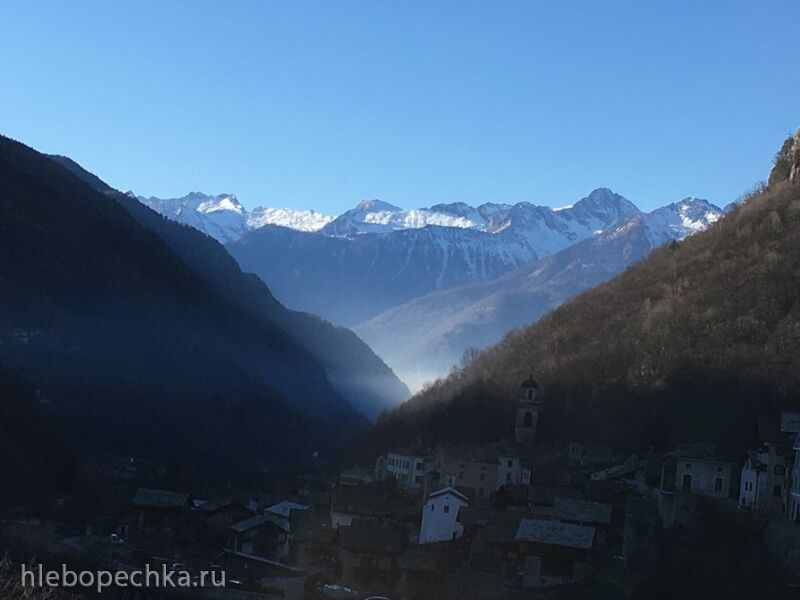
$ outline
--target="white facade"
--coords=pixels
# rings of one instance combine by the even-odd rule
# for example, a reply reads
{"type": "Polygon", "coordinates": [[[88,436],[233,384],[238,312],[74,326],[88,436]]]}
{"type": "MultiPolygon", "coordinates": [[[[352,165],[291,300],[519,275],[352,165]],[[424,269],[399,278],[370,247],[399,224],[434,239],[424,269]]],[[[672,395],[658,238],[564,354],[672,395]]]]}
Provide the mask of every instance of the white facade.
{"type": "Polygon", "coordinates": [[[800,433],[795,440],[793,447],[794,453],[794,464],[791,472],[790,481],[790,488],[788,510],[788,516],[790,520],[797,521],[800,517],[800,433]]]}
{"type": "Polygon", "coordinates": [[[788,484],[787,461],[785,457],[776,451],[775,446],[768,443],[761,451],[749,453],[748,458],[742,468],[739,499],[739,505],[741,509],[751,510],[774,516],[785,516],[787,507],[787,492],[788,484]]]}
{"type": "Polygon", "coordinates": [[[379,456],[376,465],[376,479],[381,480],[393,478],[403,487],[410,489],[421,489],[424,483],[426,456],[418,452],[412,452],[404,450],[390,450],[384,455],[379,456]]]}
{"type": "Polygon", "coordinates": [[[447,541],[460,538],[463,533],[463,526],[457,521],[460,508],[468,505],[468,499],[454,488],[448,487],[430,494],[423,508],[419,539],[419,544],[424,544],[443,541],[447,541]]]}
{"type": "Polygon", "coordinates": [[[706,457],[700,457],[676,456],[675,461],[675,468],[674,491],[701,495],[716,498],[730,498],[733,478],[734,463],[710,459],[706,457]]]}
{"type": "Polygon", "coordinates": [[[496,490],[507,484],[516,485],[521,485],[526,483],[523,477],[523,471],[520,458],[513,456],[506,456],[498,455],[498,462],[496,490]]]}
{"type": "Polygon", "coordinates": [[[742,468],[740,487],[739,504],[740,508],[750,509],[755,507],[758,492],[759,474],[751,458],[748,458],[742,468]]]}

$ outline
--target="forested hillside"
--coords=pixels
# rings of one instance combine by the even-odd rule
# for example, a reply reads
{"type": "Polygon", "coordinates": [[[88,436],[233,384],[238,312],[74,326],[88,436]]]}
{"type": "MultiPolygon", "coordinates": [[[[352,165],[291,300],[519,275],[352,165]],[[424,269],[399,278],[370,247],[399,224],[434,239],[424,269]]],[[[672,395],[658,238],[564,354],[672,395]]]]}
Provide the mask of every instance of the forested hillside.
{"type": "Polygon", "coordinates": [[[491,439],[508,431],[519,382],[532,370],[542,385],[545,406],[541,426],[547,440],[577,437],[629,448],[706,439],[737,450],[752,442],[757,415],[797,406],[800,398],[800,227],[800,179],[797,168],[800,138],[786,144],[779,154],[769,187],[757,192],[706,231],[659,250],[609,282],[583,294],[545,316],[535,325],[513,332],[443,380],[438,381],[379,422],[372,434],[371,448],[400,443],[421,435],[426,441],[491,439]]]}
{"type": "MultiPolygon", "coordinates": [[[[314,450],[328,450],[365,422],[329,382],[324,369],[302,345],[279,326],[218,291],[157,236],[132,218],[127,211],[49,158],[7,138],[0,138],[0,362],[4,369],[51,399],[46,411],[58,417],[59,431],[70,431],[93,455],[144,456],[211,477],[228,477],[259,466],[307,459],[314,450]]],[[[10,454],[28,453],[27,447],[47,450],[51,446],[14,444],[10,454]]],[[[4,391],[3,402],[17,401],[4,391]]]]}

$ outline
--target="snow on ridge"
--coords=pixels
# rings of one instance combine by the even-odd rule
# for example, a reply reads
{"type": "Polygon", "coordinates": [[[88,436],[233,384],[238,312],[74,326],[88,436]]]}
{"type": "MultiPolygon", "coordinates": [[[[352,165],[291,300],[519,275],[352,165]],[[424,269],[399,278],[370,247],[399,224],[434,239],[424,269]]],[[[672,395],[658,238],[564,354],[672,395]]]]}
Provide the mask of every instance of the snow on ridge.
{"type": "Polygon", "coordinates": [[[336,218],[313,210],[299,210],[284,208],[267,208],[259,207],[250,212],[247,219],[247,224],[250,229],[257,229],[269,224],[276,225],[306,232],[313,232],[318,231],[336,218]]]}

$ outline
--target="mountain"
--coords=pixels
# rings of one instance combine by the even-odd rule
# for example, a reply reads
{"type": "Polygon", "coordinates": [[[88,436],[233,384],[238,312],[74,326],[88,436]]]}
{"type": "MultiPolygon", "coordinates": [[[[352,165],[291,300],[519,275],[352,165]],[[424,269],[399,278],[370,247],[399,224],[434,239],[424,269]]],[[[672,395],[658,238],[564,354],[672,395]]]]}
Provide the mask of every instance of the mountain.
{"type": "Polygon", "coordinates": [[[7,138],[0,138],[0,315],[0,362],[5,370],[43,392],[62,424],[96,452],[147,457],[210,477],[228,477],[266,465],[303,461],[315,450],[328,451],[366,422],[332,385],[322,365],[286,330],[217,290],[156,234],[136,221],[127,210],[48,157],[7,138]]]}
{"type": "Polygon", "coordinates": [[[368,201],[345,213],[314,234],[268,226],[253,230],[236,242],[227,244],[228,249],[245,270],[254,272],[266,281],[279,299],[291,307],[318,313],[334,322],[352,326],[365,322],[386,310],[428,293],[453,287],[491,280],[591,236],[638,211],[633,204],[609,190],[599,188],[570,207],[558,210],[522,203],[513,206],[483,205],[475,209],[459,204],[407,211],[379,201],[368,201]]]}
{"type": "Polygon", "coordinates": [[[757,416],[800,407],[800,386],[795,365],[800,364],[800,208],[800,182],[779,177],[769,187],[727,213],[705,231],[660,248],[619,275],[559,306],[533,325],[509,333],[500,343],[474,356],[468,363],[380,420],[364,446],[373,449],[421,438],[426,443],[489,439],[506,434],[511,423],[518,384],[533,371],[541,386],[545,407],[540,421],[543,441],[578,439],[624,448],[670,447],[682,442],[707,441],[740,453],[755,441],[757,416]]]}
{"type": "Polygon", "coordinates": [[[409,390],[380,359],[350,330],[333,325],[314,315],[288,310],[276,300],[267,287],[257,276],[243,274],[237,263],[217,241],[191,227],[184,227],[153,212],[132,196],[118,192],[72,161],[63,157],[52,157],[80,178],[123,206],[137,222],[154,233],[176,253],[190,268],[230,301],[268,321],[303,346],[324,369],[329,381],[357,410],[372,420],[383,411],[397,405],[409,397],[409,390]]]}
{"type": "Polygon", "coordinates": [[[415,298],[407,303],[391,308],[356,328],[356,332],[407,382],[418,388],[423,383],[446,374],[462,357],[469,348],[482,348],[498,342],[506,332],[534,321],[553,308],[578,293],[608,280],[661,245],[705,229],[722,215],[722,210],[703,200],[688,198],[648,213],[637,213],[599,234],[574,244],[559,252],[490,281],[447,289],[415,298]]]}
{"type": "Polygon", "coordinates": [[[334,218],[312,211],[260,207],[248,212],[233,194],[225,194],[213,196],[197,192],[193,192],[183,197],[167,199],[138,197],[138,201],[169,219],[191,226],[223,243],[235,241],[251,230],[271,224],[279,225],[303,231],[318,231],[334,218]]]}

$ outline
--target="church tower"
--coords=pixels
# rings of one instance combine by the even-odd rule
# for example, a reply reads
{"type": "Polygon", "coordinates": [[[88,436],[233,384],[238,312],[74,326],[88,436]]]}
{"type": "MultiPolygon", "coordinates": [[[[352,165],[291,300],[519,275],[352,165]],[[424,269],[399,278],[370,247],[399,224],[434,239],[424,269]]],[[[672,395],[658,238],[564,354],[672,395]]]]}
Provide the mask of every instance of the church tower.
{"type": "Polygon", "coordinates": [[[538,398],[539,390],[539,384],[535,381],[531,375],[522,383],[517,408],[515,428],[515,441],[519,444],[532,446],[535,440],[539,414],[542,404],[538,398]]]}

